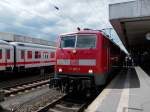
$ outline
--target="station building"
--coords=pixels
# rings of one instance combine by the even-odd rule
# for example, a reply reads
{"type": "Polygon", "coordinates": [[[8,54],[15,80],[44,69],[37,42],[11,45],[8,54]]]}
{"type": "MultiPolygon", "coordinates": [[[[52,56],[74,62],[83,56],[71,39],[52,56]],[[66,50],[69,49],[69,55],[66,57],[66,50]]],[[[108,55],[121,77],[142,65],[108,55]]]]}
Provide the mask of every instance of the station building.
{"type": "Polygon", "coordinates": [[[0,32],[0,40],[4,40],[8,42],[21,42],[28,43],[39,44],[43,45],[56,46],[56,42],[52,41],[50,41],[42,39],[30,37],[28,36],[20,35],[13,33],[4,32],[0,32]]]}

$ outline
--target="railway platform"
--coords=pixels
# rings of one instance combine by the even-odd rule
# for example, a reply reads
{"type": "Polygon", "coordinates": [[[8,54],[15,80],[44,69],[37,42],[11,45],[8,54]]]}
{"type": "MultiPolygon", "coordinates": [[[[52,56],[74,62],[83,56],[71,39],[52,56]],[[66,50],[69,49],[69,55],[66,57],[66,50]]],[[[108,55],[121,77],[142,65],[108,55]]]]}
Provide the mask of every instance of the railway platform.
{"type": "Polygon", "coordinates": [[[150,110],[150,74],[147,74],[141,67],[137,66],[138,67],[128,68],[124,68],[111,82],[100,94],[89,106],[86,110],[86,112],[149,112],[150,110]]]}

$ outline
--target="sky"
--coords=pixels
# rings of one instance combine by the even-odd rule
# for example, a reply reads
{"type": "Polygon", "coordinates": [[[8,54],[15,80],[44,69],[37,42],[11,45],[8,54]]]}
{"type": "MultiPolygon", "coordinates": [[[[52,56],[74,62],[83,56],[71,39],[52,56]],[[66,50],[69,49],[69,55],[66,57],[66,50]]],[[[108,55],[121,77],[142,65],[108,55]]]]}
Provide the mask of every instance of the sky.
{"type": "MultiPolygon", "coordinates": [[[[72,32],[77,30],[77,27],[83,28],[100,29],[108,28],[112,27],[110,23],[109,24],[109,19],[108,4],[113,3],[128,1],[132,1],[130,0],[0,0],[0,32],[10,32],[14,33],[33,37],[38,38],[40,38],[52,41],[56,41],[57,38],[59,34],[68,32],[72,32]]],[[[117,37],[116,38],[116,34],[115,33],[113,37],[115,41],[121,45],[121,43],[117,37]]]]}

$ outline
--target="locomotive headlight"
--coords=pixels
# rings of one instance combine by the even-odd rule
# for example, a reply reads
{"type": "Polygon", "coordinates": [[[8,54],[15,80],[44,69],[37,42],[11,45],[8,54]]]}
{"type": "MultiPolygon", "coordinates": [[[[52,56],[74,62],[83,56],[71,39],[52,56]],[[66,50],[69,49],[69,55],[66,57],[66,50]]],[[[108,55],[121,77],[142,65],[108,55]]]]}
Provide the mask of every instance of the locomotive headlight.
{"type": "Polygon", "coordinates": [[[61,72],[62,72],[62,69],[60,67],[58,71],[61,72]]]}
{"type": "Polygon", "coordinates": [[[75,54],[76,52],[76,50],[74,48],[72,52],[75,54]]]}
{"type": "Polygon", "coordinates": [[[88,73],[91,74],[93,74],[93,70],[91,69],[89,69],[88,73]]]}

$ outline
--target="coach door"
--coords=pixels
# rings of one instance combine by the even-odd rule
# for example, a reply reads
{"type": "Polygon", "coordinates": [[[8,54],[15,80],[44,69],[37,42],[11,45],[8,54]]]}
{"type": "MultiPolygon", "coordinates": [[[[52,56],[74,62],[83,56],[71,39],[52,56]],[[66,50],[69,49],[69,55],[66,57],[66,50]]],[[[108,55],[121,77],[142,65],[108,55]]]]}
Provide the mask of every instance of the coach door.
{"type": "Polygon", "coordinates": [[[6,59],[5,57],[6,68],[7,67],[9,66],[10,56],[10,49],[6,49],[5,55],[6,59]]]}
{"type": "Polygon", "coordinates": [[[21,54],[20,52],[21,56],[21,62],[22,62],[21,66],[24,67],[25,65],[25,50],[21,50],[21,54]]]}

